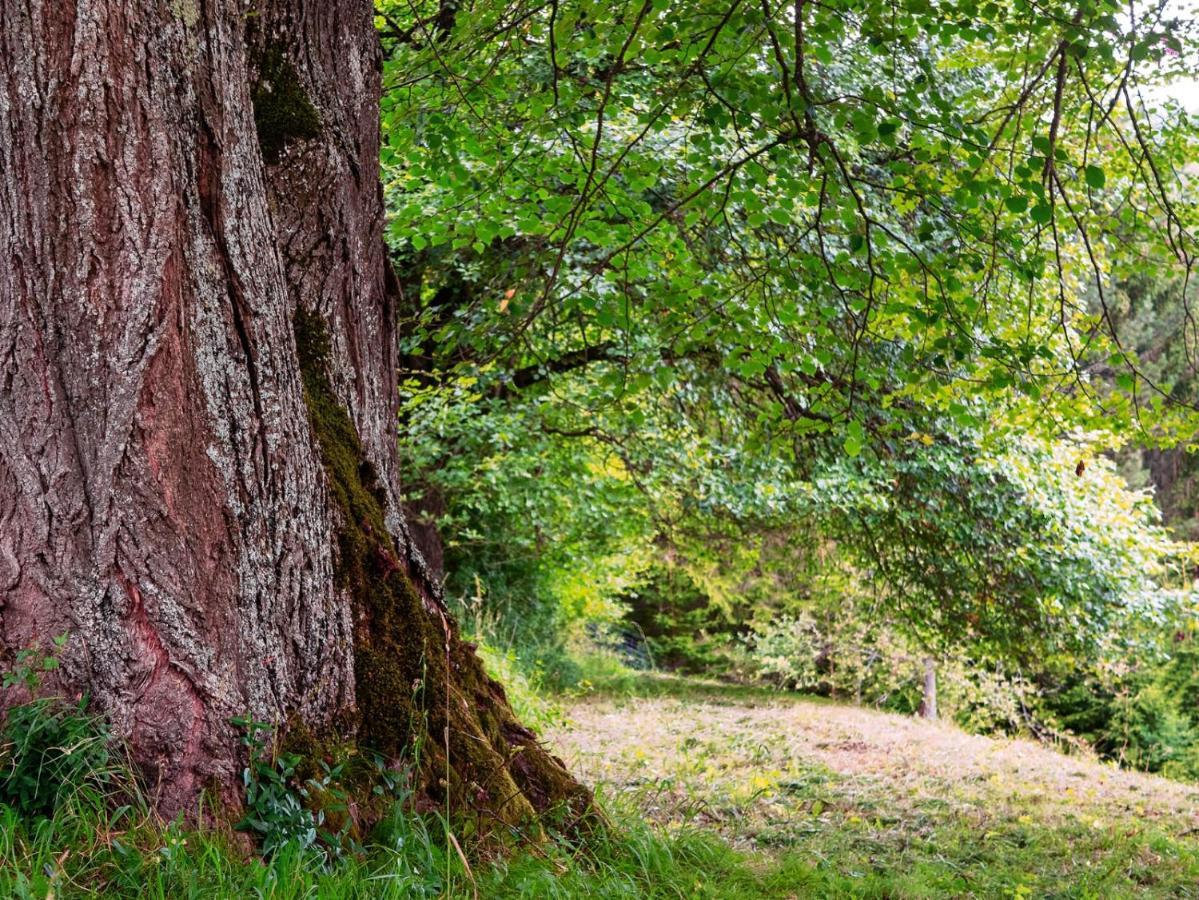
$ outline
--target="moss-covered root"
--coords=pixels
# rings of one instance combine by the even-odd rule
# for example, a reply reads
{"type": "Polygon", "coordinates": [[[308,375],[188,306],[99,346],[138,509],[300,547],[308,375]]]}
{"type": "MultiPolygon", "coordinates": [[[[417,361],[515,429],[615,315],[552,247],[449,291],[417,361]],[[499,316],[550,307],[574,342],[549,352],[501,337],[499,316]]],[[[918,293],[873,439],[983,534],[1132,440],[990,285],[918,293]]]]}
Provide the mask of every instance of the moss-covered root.
{"type": "Polygon", "coordinates": [[[460,639],[455,626],[429,590],[418,587],[409,560],[400,556],[385,523],[385,498],[348,414],[332,392],[326,369],[330,343],[322,319],[301,309],[296,312],[295,330],[309,413],[339,517],[336,581],[352,597],[356,625],[355,662],[359,743],[391,757],[418,760],[424,801],[471,821],[479,831],[490,834],[496,825],[525,829],[543,824],[569,828],[593,821],[592,796],[516,719],[500,685],[488,677],[472,646],[460,639]]]}

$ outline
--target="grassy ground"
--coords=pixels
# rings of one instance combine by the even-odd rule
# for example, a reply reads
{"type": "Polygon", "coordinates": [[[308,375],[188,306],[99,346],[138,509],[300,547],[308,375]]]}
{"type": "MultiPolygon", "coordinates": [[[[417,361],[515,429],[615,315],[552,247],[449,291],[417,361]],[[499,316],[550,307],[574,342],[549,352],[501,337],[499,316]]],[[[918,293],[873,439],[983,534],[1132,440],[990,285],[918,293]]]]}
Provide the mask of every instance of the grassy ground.
{"type": "MultiPolygon", "coordinates": [[[[898,897],[1199,897],[1199,788],[1058,753],[1026,740],[999,740],[965,734],[953,726],[757,690],[647,676],[621,695],[578,699],[566,709],[570,722],[547,737],[573,769],[622,804],[632,804],[668,832],[698,828],[717,833],[747,856],[764,876],[763,895],[898,897]]],[[[712,881],[703,888],[713,896],[735,895],[739,888],[712,881]]]]}
{"type": "Polygon", "coordinates": [[[460,853],[437,817],[415,817],[400,806],[366,849],[334,861],[286,847],[266,863],[251,851],[245,835],[158,822],[139,805],[116,808],[97,792],[81,788],[61,802],[52,818],[23,818],[0,803],[0,898],[134,897],[141,898],[530,898],[818,898],[997,897],[1036,898],[1199,897],[1198,788],[1061,755],[1034,744],[969,736],[952,727],[763,691],[654,676],[630,679],[626,674],[601,693],[566,701],[566,720],[556,715],[545,739],[585,778],[596,784],[616,827],[583,848],[549,841],[501,856],[460,853]]]}

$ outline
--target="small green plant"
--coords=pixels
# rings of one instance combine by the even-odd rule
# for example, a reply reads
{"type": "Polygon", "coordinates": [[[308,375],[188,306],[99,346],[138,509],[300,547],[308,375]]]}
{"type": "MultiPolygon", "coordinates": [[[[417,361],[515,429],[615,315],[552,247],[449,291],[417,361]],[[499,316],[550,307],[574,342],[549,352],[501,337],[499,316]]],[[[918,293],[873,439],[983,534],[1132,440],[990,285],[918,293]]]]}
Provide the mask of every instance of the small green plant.
{"type": "Polygon", "coordinates": [[[512,647],[502,650],[476,635],[478,642],[478,653],[483,660],[489,675],[504,685],[506,695],[518,718],[525,725],[539,731],[563,724],[565,720],[560,705],[553,700],[543,688],[545,675],[538,665],[525,663],[512,647]]]}
{"type": "Polygon", "coordinates": [[[25,648],[18,651],[12,669],[3,676],[2,686],[6,689],[21,686],[32,692],[40,686],[41,673],[55,670],[60,666],[56,652],[64,647],[68,639],[67,634],[60,634],[53,639],[55,652],[45,653],[37,648],[25,648]]]}
{"type": "Polygon", "coordinates": [[[321,775],[305,779],[298,774],[302,760],[298,754],[274,752],[270,740],[273,726],[247,717],[234,717],[231,723],[244,730],[243,743],[249,754],[248,763],[242,774],[245,791],[245,813],[235,828],[256,834],[264,857],[272,857],[287,847],[313,853],[326,865],[356,848],[349,833],[351,825],[348,796],[341,785],[344,763],[330,765],[323,760],[319,762],[321,775]],[[335,832],[328,826],[331,818],[339,819],[341,824],[335,832]]]}
{"type": "MultiPolygon", "coordinates": [[[[111,779],[112,769],[108,734],[102,719],[87,712],[87,697],[72,703],[58,696],[43,696],[9,707],[0,730],[0,803],[6,804],[25,817],[48,817],[86,790],[101,795],[111,779]]],[[[66,634],[54,639],[54,650],[47,653],[33,647],[18,651],[13,668],[3,676],[3,688],[20,687],[33,694],[40,688],[43,673],[55,670],[59,665],[57,654],[66,644],[66,634]]]]}

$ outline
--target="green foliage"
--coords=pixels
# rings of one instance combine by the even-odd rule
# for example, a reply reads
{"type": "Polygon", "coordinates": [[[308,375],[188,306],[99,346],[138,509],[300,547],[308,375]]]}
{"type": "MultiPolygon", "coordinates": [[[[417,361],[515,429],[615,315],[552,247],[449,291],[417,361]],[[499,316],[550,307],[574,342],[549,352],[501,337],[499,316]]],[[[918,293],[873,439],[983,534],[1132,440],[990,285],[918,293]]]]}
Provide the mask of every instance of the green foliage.
{"type": "MultiPolygon", "coordinates": [[[[243,773],[244,797],[244,815],[234,827],[254,834],[264,857],[271,858],[285,849],[304,851],[326,865],[354,846],[350,830],[352,823],[349,813],[351,797],[343,785],[345,764],[331,765],[324,760],[318,760],[319,775],[306,778],[299,772],[305,762],[299,754],[274,751],[270,743],[271,725],[238,716],[231,723],[244,730],[242,741],[248,752],[248,764],[243,773]],[[327,820],[331,815],[342,824],[334,831],[327,820]]],[[[384,784],[391,785],[394,781],[382,767],[377,766],[384,784]]]]}
{"type": "Polygon", "coordinates": [[[1128,490],[1099,444],[1082,441],[1041,445],[1026,440],[986,450],[969,444],[927,446],[864,465],[840,465],[816,480],[814,501],[832,536],[853,553],[862,568],[874,567],[877,579],[888,589],[889,606],[924,643],[980,647],[988,652],[1015,655],[1066,653],[1095,654],[1104,642],[1126,632],[1131,618],[1160,616],[1171,594],[1162,583],[1171,569],[1178,571],[1192,551],[1171,539],[1148,495],[1128,490]]]}
{"type": "Polygon", "coordinates": [[[0,736],[0,802],[9,805],[23,815],[48,816],[80,790],[87,789],[103,790],[111,760],[107,746],[108,736],[100,721],[86,712],[86,701],[70,704],[55,698],[39,698],[9,709],[0,736]]]}
{"type": "MultiPolygon", "coordinates": [[[[63,806],[77,802],[83,793],[92,798],[104,796],[111,778],[113,761],[109,747],[109,737],[102,719],[87,712],[87,698],[72,702],[56,696],[36,697],[9,707],[0,726],[0,802],[25,818],[51,817],[63,806]]],[[[57,653],[66,643],[66,635],[55,638],[55,652],[47,653],[31,648],[19,650],[13,668],[4,675],[4,688],[20,687],[32,694],[40,689],[42,674],[58,669],[57,653]]]]}
{"type": "Polygon", "coordinates": [[[1168,419],[1160,404],[1138,409],[1118,393],[1098,397],[1084,381],[1089,367],[1112,356],[1138,393],[1138,358],[1121,350],[1102,302],[1092,306],[1087,283],[1104,299],[1107,277],[1152,266],[1169,273],[1186,267],[1170,244],[1190,244],[1188,187],[1170,171],[1193,157],[1194,131],[1177,108],[1151,104],[1137,87],[1193,65],[1193,27],[1137,4],[1135,36],[1120,26],[1118,5],[926,3],[823,5],[751,4],[475,5],[468,11],[384,0],[377,5],[385,50],[384,167],[392,243],[410,290],[408,363],[425,380],[460,373],[497,392],[520,389],[587,362],[596,368],[587,407],[622,404],[635,416],[637,395],[685,387],[705,372],[731,383],[744,412],[785,436],[823,436],[850,458],[906,431],[929,405],[970,427],[1001,408],[1023,428],[1053,430],[1064,403],[1080,422],[1168,419]]]}
{"type": "Polygon", "coordinates": [[[1176,173],[1195,157],[1196,135],[1187,116],[1140,89],[1194,66],[1195,28],[1141,4],[849,4],[476,4],[469,8],[380,0],[376,6],[384,49],[383,164],[390,250],[402,285],[402,443],[414,496],[446,537],[447,590],[463,612],[485,608],[494,645],[519,647],[515,664],[560,687],[587,681],[568,649],[590,632],[635,624],[663,666],[734,672],[738,635],[783,641],[786,623],[804,622],[774,676],[811,686],[809,625],[846,660],[888,659],[859,673],[860,691],[911,707],[909,656],[943,659],[951,697],[953,662],[986,679],[962,681],[959,713],[977,727],[1016,728],[1017,671],[1055,684],[1069,668],[1091,670],[1152,643],[1190,556],[1162,527],[1149,497],[1129,489],[1108,460],[1130,437],[1147,446],[1189,438],[1185,288],[1193,250],[1193,187],[1176,173]],[[1148,311],[1171,310],[1169,328],[1145,325],[1148,311]],[[1159,337],[1181,333],[1163,365],[1159,337]]]}
{"type": "Polygon", "coordinates": [[[1194,779],[1199,774],[1199,746],[1199,730],[1162,687],[1151,682],[1140,689],[1136,695],[1117,705],[1105,728],[1109,739],[1095,743],[1100,749],[1131,768],[1194,779]]]}
{"type": "Polygon", "coordinates": [[[547,434],[541,404],[492,406],[480,400],[477,391],[466,381],[449,390],[428,390],[406,383],[400,449],[410,468],[421,476],[409,485],[409,500],[431,508],[445,546],[446,591],[461,619],[498,646],[519,648],[523,660],[569,682],[563,646],[563,635],[572,621],[612,619],[620,614],[611,599],[638,575],[643,554],[629,551],[643,541],[646,525],[644,503],[616,454],[591,444],[547,434]]]}
{"type": "MultiPolygon", "coordinates": [[[[1160,476],[1161,458],[1135,454],[1193,436],[1193,343],[1186,293],[1193,249],[1194,187],[1176,174],[1196,156],[1192,120],[1140,88],[1194,67],[1195,28],[1141,4],[757,4],[473,5],[377,2],[384,58],[383,165],[392,255],[402,287],[402,445],[414,497],[446,537],[447,592],[495,646],[519,648],[492,665],[562,687],[594,681],[571,656],[584,646],[588,667],[620,666],[619,654],[595,653],[586,636],[636,626],[659,665],[713,673],[745,673],[913,710],[920,659],[939,659],[944,707],[975,729],[1069,731],[1035,693],[1054,694],[1076,670],[1104,710],[1091,735],[1103,752],[1134,765],[1178,768],[1191,751],[1180,691],[1153,681],[1119,688],[1125,707],[1106,704],[1114,660],[1158,657],[1160,638],[1187,592],[1192,553],[1165,530],[1149,496],[1121,479],[1142,463],[1160,476]],[[748,662],[736,648],[752,633],[748,662]]],[[[1190,515],[1183,489],[1170,513],[1190,515]]]]}
{"type": "Polygon", "coordinates": [[[1153,635],[1157,639],[1133,659],[1121,659],[1064,676],[1042,676],[1039,694],[1033,699],[1039,716],[1055,730],[1081,739],[1103,756],[1126,766],[1186,780],[1199,780],[1199,709],[1194,701],[1199,693],[1199,657],[1193,625],[1179,628],[1176,621],[1153,635]]]}
{"type": "Polygon", "coordinates": [[[626,695],[632,693],[638,682],[638,671],[630,668],[624,659],[609,646],[597,645],[592,641],[579,640],[571,649],[578,671],[578,678],[571,687],[572,693],[585,694],[598,691],[607,694],[626,695]]]}
{"type": "Polygon", "coordinates": [[[659,566],[651,568],[643,582],[632,589],[622,599],[628,608],[626,619],[634,625],[651,650],[653,664],[669,669],[697,673],[716,674],[727,668],[728,660],[725,650],[737,629],[735,614],[714,602],[708,592],[697,587],[692,578],[681,566],[659,566]]]}
{"type": "MultiPolygon", "coordinates": [[[[668,533],[674,563],[730,624],[767,621],[772,613],[836,607],[844,596],[865,591],[874,595],[879,616],[931,651],[939,647],[1015,660],[1096,656],[1112,643],[1134,647],[1138,620],[1162,621],[1185,591],[1174,587],[1194,551],[1171,538],[1146,492],[1129,490],[1104,454],[1104,444],[1092,441],[995,441],[988,447],[961,437],[937,442],[925,432],[895,447],[890,456],[811,463],[808,479],[758,477],[755,498],[715,480],[702,508],[688,507],[689,496],[664,492],[655,498],[659,506],[674,502],[685,510],[668,533]]],[[[701,603],[692,598],[671,613],[680,620],[701,603]]]]}

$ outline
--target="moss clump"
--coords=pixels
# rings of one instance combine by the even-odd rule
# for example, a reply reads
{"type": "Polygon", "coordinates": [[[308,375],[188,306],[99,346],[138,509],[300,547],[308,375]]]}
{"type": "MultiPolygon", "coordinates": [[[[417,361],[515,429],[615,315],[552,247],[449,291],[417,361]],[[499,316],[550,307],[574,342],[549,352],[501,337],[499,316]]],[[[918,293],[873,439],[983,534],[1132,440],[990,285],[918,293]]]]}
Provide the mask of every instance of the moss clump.
{"type": "Polygon", "coordinates": [[[252,89],[251,97],[257,134],[264,160],[271,165],[278,162],[283,150],[292,142],[316,137],[321,131],[320,116],[304,88],[294,67],[280,47],[269,45],[258,60],[258,77],[252,89]]]}
{"type": "Polygon", "coordinates": [[[550,809],[562,807],[575,822],[591,810],[591,795],[536,743],[535,736],[516,721],[501,686],[486,675],[481,662],[438,605],[416,589],[407,560],[401,558],[385,523],[386,496],[364,452],[353,423],[333,392],[326,370],[330,347],[323,320],[300,308],[295,315],[295,331],[308,411],[339,517],[336,581],[353,598],[355,622],[355,666],[359,743],[391,759],[407,756],[417,761],[428,805],[449,804],[458,814],[473,813],[477,830],[489,830],[491,822],[520,827],[550,809]]]}
{"type": "Polygon", "coordinates": [[[421,600],[400,563],[385,524],[384,496],[348,414],[334,395],[325,369],[329,351],[328,337],[320,318],[299,308],[295,321],[296,338],[310,420],[317,438],[332,497],[340,516],[335,574],[338,585],[349,593],[355,604],[355,671],[360,718],[359,737],[375,750],[393,757],[412,745],[425,705],[426,668],[431,660],[436,668],[436,635],[421,600]]]}
{"type": "Polygon", "coordinates": [[[321,777],[324,773],[324,767],[343,762],[351,749],[331,730],[323,731],[319,736],[304,722],[297,717],[292,717],[280,731],[280,738],[277,749],[279,753],[298,757],[295,772],[297,779],[304,782],[321,777]]]}

